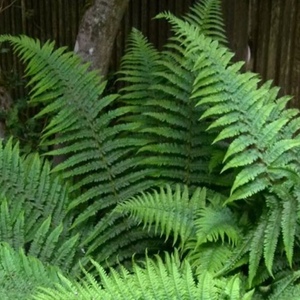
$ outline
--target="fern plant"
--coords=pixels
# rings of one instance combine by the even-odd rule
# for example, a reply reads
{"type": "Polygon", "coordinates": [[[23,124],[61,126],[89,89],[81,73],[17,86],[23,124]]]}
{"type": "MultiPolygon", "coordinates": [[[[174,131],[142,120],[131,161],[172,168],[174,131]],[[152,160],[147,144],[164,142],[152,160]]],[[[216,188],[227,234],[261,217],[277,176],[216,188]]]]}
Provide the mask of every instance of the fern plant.
{"type": "Polygon", "coordinates": [[[159,256],[155,261],[147,258],[143,266],[139,266],[136,262],[134,265],[134,273],[131,273],[123,267],[118,271],[111,269],[109,274],[97,263],[93,262],[102,280],[102,287],[97,283],[92,275],[86,273],[87,279],[80,283],[75,283],[61,276],[62,284],[56,286],[56,289],[42,288],[40,293],[32,298],[36,300],[53,300],[90,299],[130,299],[134,300],[139,299],[218,299],[244,300],[251,299],[253,291],[246,293],[243,292],[241,279],[237,276],[231,278],[220,280],[214,280],[212,276],[209,272],[204,273],[195,280],[192,273],[190,265],[184,261],[180,262],[178,257],[166,255],[164,262],[159,256]]]}
{"type": "MultiPolygon", "coordinates": [[[[136,240],[135,249],[139,248],[142,253],[146,245],[151,248],[148,237],[138,228],[135,235],[133,226],[126,220],[113,220],[109,213],[117,203],[125,200],[139,192],[171,179],[182,180],[186,183],[195,185],[199,180],[208,183],[216,181],[202,171],[207,169],[209,162],[209,147],[211,139],[203,138],[205,125],[200,133],[196,129],[198,113],[193,102],[189,100],[193,80],[186,80],[188,92],[177,102],[182,108],[177,115],[163,106],[175,107],[171,99],[166,98],[160,113],[151,112],[154,102],[149,101],[148,117],[144,114],[136,117],[136,105],[130,101],[124,105],[118,105],[122,98],[117,95],[102,96],[106,84],[93,72],[87,74],[87,65],[79,65],[79,59],[73,53],[65,53],[63,48],[54,51],[54,45],[47,42],[42,48],[38,42],[24,37],[19,38],[3,36],[0,41],[10,41],[24,62],[28,62],[27,75],[32,78],[28,85],[34,85],[31,94],[31,103],[41,103],[46,106],[36,117],[47,115],[53,116],[44,132],[42,144],[46,146],[60,144],[60,148],[49,152],[48,155],[66,155],[67,159],[55,168],[54,172],[59,172],[64,179],[73,181],[70,190],[75,196],[69,205],[69,210],[75,218],[73,225],[79,231],[83,231],[87,239],[83,241],[80,247],[89,254],[97,255],[98,260],[106,260],[110,257],[114,260],[117,252],[120,260],[124,248],[124,258],[132,256],[132,252],[125,249],[133,246],[133,241],[136,240]],[[163,132],[160,114],[166,121],[164,127],[166,131],[165,140],[160,146],[156,143],[164,136],[156,136],[146,131],[163,132]],[[119,227],[110,228],[106,225],[112,221],[119,227]],[[165,172],[162,167],[162,161],[169,162],[165,172]],[[140,117],[147,122],[141,125],[140,117]],[[148,120],[152,124],[152,130],[148,125],[148,120]],[[174,150],[164,150],[168,147],[174,150]],[[123,239],[126,234],[129,239],[123,239]],[[190,122],[183,122],[183,118],[190,122]],[[112,243],[108,247],[108,240],[112,243]],[[118,239],[122,232],[122,237],[118,239]],[[76,68],[76,72],[72,72],[76,68]]],[[[164,53],[165,66],[161,64],[163,72],[157,75],[160,81],[169,81],[170,90],[175,88],[173,82],[169,80],[172,76],[162,77],[170,64],[169,53],[164,53]]],[[[203,18],[203,24],[209,24],[207,16],[211,13],[211,1],[207,1],[203,7],[195,8],[203,18]]],[[[211,34],[210,27],[205,25],[203,31],[211,34]]],[[[129,76],[123,79],[130,82],[129,76]]],[[[129,92],[128,97],[133,97],[129,92]]]]}
{"type": "MultiPolygon", "coordinates": [[[[150,165],[155,171],[153,175],[168,182],[184,183],[190,186],[196,186],[201,183],[207,185],[230,185],[229,177],[214,176],[213,167],[217,164],[212,161],[211,153],[213,152],[216,158],[222,150],[222,146],[212,150],[212,136],[206,132],[207,124],[198,120],[203,108],[195,107],[196,101],[191,99],[196,73],[191,72],[192,61],[183,56],[182,38],[171,38],[164,51],[160,52],[155,49],[139,31],[133,30],[128,43],[128,48],[122,62],[119,80],[125,83],[125,87],[121,91],[121,97],[119,101],[123,104],[129,105],[131,113],[125,119],[140,125],[134,128],[132,134],[139,134],[139,139],[144,141],[138,151],[146,156],[141,163],[148,169],[150,165]],[[147,135],[148,140],[144,140],[147,135]]],[[[205,35],[217,38],[222,42],[226,43],[220,9],[220,1],[203,1],[196,4],[186,16],[184,21],[190,24],[194,24],[205,35]]],[[[158,17],[170,17],[170,13],[161,13],[158,17]]]]}
{"type": "Polygon", "coordinates": [[[156,192],[144,194],[133,198],[118,206],[116,212],[127,215],[138,223],[143,223],[144,229],[151,230],[154,225],[154,231],[166,237],[166,239],[173,239],[173,245],[178,245],[180,250],[180,254],[186,258],[192,266],[196,268],[196,274],[201,274],[206,271],[213,273],[219,270],[224,266],[224,262],[230,258],[233,249],[242,239],[242,227],[238,221],[237,214],[227,207],[223,207],[224,196],[220,194],[204,189],[196,189],[190,197],[187,185],[181,188],[178,184],[174,190],[168,185],[164,188],[161,188],[160,193],[156,192]]]}
{"type": "Polygon", "coordinates": [[[9,140],[5,146],[0,142],[0,177],[1,193],[0,216],[0,236],[1,242],[7,242],[16,250],[23,248],[28,255],[35,256],[45,263],[50,262],[67,270],[75,266],[80,255],[78,249],[79,236],[71,233],[69,230],[72,220],[66,213],[67,207],[69,203],[69,198],[67,186],[61,182],[59,178],[50,175],[50,166],[48,162],[42,160],[36,155],[30,155],[24,158],[20,156],[18,144],[13,145],[12,140],[9,140]]]}
{"type": "MultiPolygon", "coordinates": [[[[249,233],[250,243],[248,237],[237,251],[238,255],[248,247],[249,254],[249,286],[251,284],[261,260],[263,257],[269,273],[273,275],[272,269],[276,250],[280,252],[282,243],[290,266],[292,265],[293,248],[298,226],[298,194],[299,178],[297,174],[298,168],[298,152],[299,140],[297,132],[297,124],[299,123],[298,110],[294,109],[284,109],[289,97],[276,99],[278,88],[270,88],[269,82],[256,89],[258,80],[251,74],[239,74],[234,81],[231,81],[230,73],[235,73],[239,66],[238,64],[230,65],[226,62],[230,54],[210,40],[206,38],[208,50],[207,55],[211,62],[204,62],[206,58],[197,53],[196,67],[200,71],[195,86],[195,97],[201,97],[199,105],[211,104],[202,117],[217,117],[209,128],[222,127],[214,142],[227,138],[233,138],[224,159],[224,171],[231,168],[235,168],[239,171],[231,189],[231,194],[226,202],[243,199],[262,191],[254,200],[258,203],[265,200],[263,211],[255,229],[249,233]],[[213,76],[217,82],[212,82],[209,87],[202,86],[202,80],[207,80],[204,70],[206,63],[211,67],[216,64],[216,75],[220,74],[224,80],[217,80],[217,76],[213,76]],[[282,237],[282,241],[277,248],[279,237],[282,237]],[[225,66],[219,70],[220,63],[225,66]]],[[[192,44],[196,42],[193,38],[191,48],[196,49],[192,44]]],[[[188,53],[195,55],[189,48],[188,53]]],[[[201,46],[206,45],[203,40],[201,46]]]]}
{"type": "Polygon", "coordinates": [[[0,232],[2,240],[21,252],[22,260],[26,261],[25,255],[33,256],[45,263],[61,267],[63,273],[86,277],[78,281],[60,274],[57,289],[42,288],[34,299],[86,299],[101,298],[114,299],[133,298],[166,299],[170,298],[199,299],[277,299],[295,294],[299,288],[299,134],[299,110],[286,108],[289,97],[277,98],[278,90],[270,81],[260,85],[257,74],[240,72],[243,63],[231,63],[232,54],[226,46],[221,15],[220,0],[204,0],[196,3],[185,17],[178,18],[167,12],[157,15],[170,21],[174,35],[162,51],[158,51],[135,29],[130,36],[127,51],[118,75],[123,84],[120,94],[105,95],[106,82],[94,72],[88,72],[88,66],[72,53],[66,52],[64,48],[54,49],[54,44],[49,42],[42,46],[39,42],[26,37],[0,36],[0,42],[9,41],[27,66],[26,73],[31,79],[31,103],[39,103],[44,107],[37,117],[48,115],[50,121],[43,133],[41,145],[48,147],[59,146],[46,154],[50,156],[64,155],[66,159],[54,168],[36,154],[21,157],[17,146],[10,141],[0,149],[0,178],[2,185],[0,197],[0,232]],[[151,253],[166,248],[172,255],[152,260],[151,253]],[[128,260],[128,269],[121,264],[128,260]],[[78,271],[78,259],[83,267],[78,271]],[[135,262],[129,262],[135,253],[135,262]],[[118,270],[111,268],[118,265],[118,270]]]}
{"type": "Polygon", "coordinates": [[[39,287],[54,287],[54,284],[61,282],[59,275],[61,271],[57,268],[43,264],[42,264],[40,260],[34,257],[26,256],[23,250],[16,251],[7,244],[2,242],[0,245],[0,296],[2,300],[21,299],[30,299],[33,294],[37,293],[39,287]]]}
{"type": "MultiPolygon", "coordinates": [[[[18,37],[2,36],[1,41],[10,41],[19,52],[24,62],[28,62],[27,75],[31,76],[30,85],[35,84],[31,93],[31,103],[43,103],[46,107],[36,116],[52,115],[53,117],[44,132],[42,144],[52,145],[61,144],[60,148],[49,152],[48,155],[64,155],[68,157],[65,161],[57,166],[53,171],[57,173],[66,181],[72,181],[69,191],[73,196],[68,205],[67,211],[72,211],[72,224],[74,231],[83,232],[85,237],[98,235],[97,243],[91,245],[91,250],[87,249],[87,243],[83,240],[80,247],[85,252],[94,250],[92,245],[103,246],[102,252],[97,248],[97,258],[107,261],[111,255],[112,260],[116,261],[116,253],[123,251],[122,247],[132,247],[133,241],[137,240],[136,247],[140,247],[144,253],[144,243],[140,241],[146,236],[139,230],[135,237],[133,232],[128,232],[128,228],[133,227],[125,220],[118,220],[119,225],[111,229],[102,217],[108,211],[117,203],[135,194],[137,190],[142,190],[152,185],[154,181],[142,179],[152,170],[148,169],[134,169],[141,157],[133,156],[140,142],[133,138],[129,139],[124,134],[129,127],[134,128],[135,124],[117,124],[119,117],[128,112],[126,107],[115,108],[111,106],[119,95],[110,95],[100,98],[105,88],[106,83],[99,78],[96,72],[87,73],[88,66],[80,64],[80,59],[72,53],[64,53],[64,47],[54,51],[54,43],[46,43],[42,48],[39,42],[24,36],[18,37]],[[103,223],[105,231],[105,237],[100,236],[103,223]],[[132,235],[131,239],[123,239],[124,234],[132,235]],[[109,239],[112,244],[106,248],[109,239]],[[122,232],[123,237],[118,239],[122,232]],[[104,258],[101,253],[105,253],[104,258]]],[[[130,257],[133,253],[128,250],[124,257],[130,257]]]]}

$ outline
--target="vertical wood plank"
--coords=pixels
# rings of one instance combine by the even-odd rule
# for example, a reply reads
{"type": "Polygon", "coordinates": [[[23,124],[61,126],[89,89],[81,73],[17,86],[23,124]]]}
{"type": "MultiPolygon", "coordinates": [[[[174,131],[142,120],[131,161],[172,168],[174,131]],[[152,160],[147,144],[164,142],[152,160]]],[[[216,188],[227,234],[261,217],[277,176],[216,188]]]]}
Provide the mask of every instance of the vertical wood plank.
{"type": "MultiPolygon", "coordinates": [[[[261,74],[262,80],[273,79],[276,84],[282,86],[282,93],[291,93],[296,96],[291,105],[300,107],[300,0],[223,0],[223,9],[227,34],[229,38],[229,47],[236,52],[235,60],[245,60],[248,54],[248,42],[250,45],[252,58],[246,69],[250,69],[261,74]]],[[[86,0],[18,0],[15,5],[3,12],[0,17],[0,33],[6,33],[17,34],[24,33],[44,41],[49,39],[56,40],[57,45],[67,45],[72,50],[74,46],[74,41],[77,34],[78,26],[86,0]],[[24,2],[26,14],[24,16],[24,2]]],[[[116,40],[113,58],[111,65],[112,71],[117,69],[125,48],[127,36],[133,26],[141,30],[155,46],[161,49],[170,34],[167,22],[160,20],[151,20],[155,15],[163,10],[169,10],[176,15],[182,15],[195,0],[131,0],[127,13],[123,20],[116,40]]],[[[0,56],[1,67],[4,71],[21,68],[19,63],[11,52],[0,56]]],[[[9,4],[11,0],[5,0],[5,4],[9,4]]]]}

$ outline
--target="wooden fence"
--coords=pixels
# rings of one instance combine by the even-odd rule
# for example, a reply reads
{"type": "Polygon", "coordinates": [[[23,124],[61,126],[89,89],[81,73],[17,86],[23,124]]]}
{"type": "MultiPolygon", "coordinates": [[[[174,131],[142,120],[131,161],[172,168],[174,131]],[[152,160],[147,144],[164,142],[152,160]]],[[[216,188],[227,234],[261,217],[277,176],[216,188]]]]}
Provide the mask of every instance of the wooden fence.
{"type": "MultiPolygon", "coordinates": [[[[263,80],[274,79],[275,84],[282,86],[282,94],[291,94],[295,96],[291,104],[300,108],[300,0],[223,0],[223,8],[226,27],[231,49],[236,52],[236,60],[247,60],[246,69],[260,73],[263,80]]],[[[12,5],[0,14],[0,34],[5,33],[18,34],[23,33],[41,40],[54,39],[58,46],[65,45],[73,49],[79,23],[85,7],[86,0],[0,0],[0,6],[12,5]]],[[[151,20],[158,12],[169,10],[178,15],[186,12],[193,0],[131,0],[117,37],[111,64],[112,71],[117,68],[125,47],[126,39],[131,27],[139,28],[159,49],[164,44],[169,34],[169,29],[165,21],[159,20],[151,20]]],[[[11,52],[0,54],[0,66],[7,73],[11,72],[12,77],[21,70],[18,62],[11,52]]],[[[23,94],[21,89],[18,94],[23,94]]]]}

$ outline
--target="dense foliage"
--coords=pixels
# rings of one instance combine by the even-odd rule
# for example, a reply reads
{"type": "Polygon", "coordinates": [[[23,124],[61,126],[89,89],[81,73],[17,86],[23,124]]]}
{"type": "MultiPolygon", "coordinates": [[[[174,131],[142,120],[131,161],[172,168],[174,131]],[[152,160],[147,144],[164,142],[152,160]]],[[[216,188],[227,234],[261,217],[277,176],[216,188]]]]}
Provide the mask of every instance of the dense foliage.
{"type": "Polygon", "coordinates": [[[174,34],[162,51],[156,50],[138,30],[132,31],[118,77],[123,83],[119,94],[107,94],[105,81],[81,62],[80,58],[62,48],[56,50],[51,42],[41,46],[39,41],[25,37],[0,36],[0,42],[10,42],[27,67],[26,72],[30,79],[30,103],[38,103],[43,107],[36,117],[46,117],[49,122],[43,131],[40,146],[50,150],[43,159],[37,154],[21,155],[17,144],[10,140],[0,148],[0,180],[1,184],[0,227],[0,265],[1,299],[139,299],[297,299],[300,290],[299,279],[299,206],[300,202],[299,155],[299,110],[285,108],[290,97],[277,97],[279,89],[268,82],[261,84],[257,74],[240,72],[243,63],[234,63],[224,33],[219,0],[204,0],[196,3],[185,17],[179,19],[166,11],[156,17],[169,20],[174,34]],[[46,157],[64,156],[62,162],[53,168],[46,157]]]}

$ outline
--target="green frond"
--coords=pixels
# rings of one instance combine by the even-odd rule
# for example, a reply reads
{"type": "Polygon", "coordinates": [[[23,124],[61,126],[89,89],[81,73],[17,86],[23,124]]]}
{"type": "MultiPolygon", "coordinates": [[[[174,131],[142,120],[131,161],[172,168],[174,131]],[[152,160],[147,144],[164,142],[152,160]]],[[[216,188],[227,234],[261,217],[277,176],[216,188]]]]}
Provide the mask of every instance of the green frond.
{"type": "Polygon", "coordinates": [[[236,218],[232,211],[227,207],[216,207],[206,206],[208,207],[202,208],[198,211],[197,216],[195,220],[196,232],[198,244],[220,240],[224,243],[225,240],[231,244],[236,245],[239,241],[241,237],[236,218]]]}
{"type": "MultiPolygon", "coordinates": [[[[20,156],[18,144],[13,145],[11,138],[4,147],[1,142],[0,149],[0,184],[1,188],[0,209],[0,237],[2,242],[6,242],[17,250],[21,248],[26,249],[26,254],[39,258],[44,263],[49,263],[55,260],[57,266],[69,271],[77,263],[78,257],[75,260],[75,250],[73,254],[68,257],[68,265],[66,259],[62,260],[57,259],[56,256],[61,248],[67,247],[68,240],[72,239],[72,235],[68,230],[70,226],[70,217],[67,217],[66,210],[70,201],[67,186],[62,183],[59,178],[50,174],[50,167],[48,161],[42,161],[38,155],[30,155],[24,158],[20,156]]],[[[75,249],[80,237],[76,236],[76,243],[72,244],[72,249],[75,249]]]]}
{"type": "MultiPolygon", "coordinates": [[[[159,63],[158,63],[161,58],[161,54],[148,41],[137,29],[133,29],[128,39],[126,52],[121,63],[121,70],[117,73],[119,76],[118,81],[124,82],[125,86],[120,90],[121,96],[121,100],[136,106],[137,112],[141,111],[143,104],[155,95],[155,92],[150,89],[155,84],[159,83],[158,77],[153,74],[160,70],[159,63]]],[[[138,118],[138,114],[133,117],[138,118]]]]}
{"type": "Polygon", "coordinates": [[[249,251],[251,247],[251,243],[253,238],[253,232],[250,232],[250,233],[246,235],[240,243],[232,250],[232,254],[224,263],[224,267],[217,271],[215,276],[218,277],[223,276],[237,267],[245,264],[248,263],[249,259],[245,259],[245,256],[249,251]]]}
{"type": "Polygon", "coordinates": [[[277,200],[278,199],[270,198],[266,201],[269,207],[269,213],[267,221],[267,226],[265,231],[264,246],[264,254],[265,264],[270,274],[273,276],[272,265],[273,267],[274,256],[280,232],[281,227],[282,209],[279,204],[277,200]]]}
{"type": "Polygon", "coordinates": [[[243,283],[240,276],[236,275],[232,277],[228,281],[225,287],[225,292],[228,298],[229,299],[233,300],[235,299],[237,300],[242,299],[240,300],[252,299],[253,295],[255,291],[254,289],[247,292],[246,293],[243,287],[243,283]]]}
{"type": "Polygon", "coordinates": [[[198,26],[203,32],[206,36],[209,36],[223,43],[227,44],[227,39],[225,35],[224,24],[221,7],[221,0],[206,0],[204,1],[197,1],[194,6],[190,7],[190,11],[184,19],[190,23],[198,26]]]}
{"type": "Polygon", "coordinates": [[[215,128],[219,128],[219,133],[214,139],[214,144],[224,140],[230,139],[233,144],[228,150],[225,159],[224,171],[230,168],[236,168],[243,167],[233,186],[230,201],[245,198],[269,187],[271,182],[268,178],[268,167],[275,163],[277,167],[284,165],[283,161],[294,161],[298,158],[294,155],[288,159],[295,147],[299,147],[298,139],[284,139],[282,135],[297,114],[296,109],[283,113],[283,106],[288,100],[276,100],[278,90],[270,88],[270,83],[258,87],[259,78],[252,73],[239,74],[240,64],[230,64],[232,54],[214,40],[202,34],[200,28],[178,19],[171,21],[176,23],[176,31],[186,49],[185,54],[186,59],[195,63],[191,70],[196,76],[194,82],[194,87],[191,98],[197,100],[199,106],[205,108],[200,119],[209,118],[213,121],[208,127],[210,131],[215,128]],[[243,137],[247,135],[247,143],[243,137]],[[230,155],[232,160],[226,161],[230,155]],[[244,184],[248,185],[244,190],[244,184]]]}
{"type": "Polygon", "coordinates": [[[285,300],[298,300],[299,298],[300,290],[300,286],[299,284],[295,285],[291,284],[286,287],[284,284],[284,289],[283,291],[279,291],[279,293],[273,292],[268,299],[273,300],[278,300],[276,299],[285,300]],[[281,298],[278,298],[279,297],[281,298]]]}
{"type": "MultiPolygon", "coordinates": [[[[139,164],[145,168],[150,165],[158,170],[153,174],[163,182],[170,182],[183,183],[189,186],[195,186],[201,183],[205,185],[224,185],[225,181],[216,175],[218,170],[212,170],[211,175],[207,172],[211,154],[211,146],[212,140],[211,135],[206,132],[207,124],[198,120],[203,109],[195,108],[196,101],[191,98],[195,78],[196,74],[190,68],[193,62],[185,57],[180,38],[171,38],[164,51],[160,53],[138,32],[134,30],[129,40],[129,47],[123,60],[120,80],[125,82],[126,86],[121,91],[120,103],[131,104],[132,114],[128,114],[125,119],[129,121],[139,123],[139,128],[135,128],[133,134],[139,134],[139,138],[147,136],[148,140],[139,150],[139,154],[143,154],[146,158],[139,164]],[[134,72],[130,69],[135,65],[134,72]],[[164,164],[164,171],[160,169],[164,164]]],[[[214,29],[214,20],[208,16],[214,15],[217,21],[219,1],[207,1],[202,5],[196,5],[189,15],[190,19],[194,15],[196,19],[202,17],[203,31],[209,35],[214,29]]],[[[170,14],[166,13],[175,23],[180,20],[170,14]]]]}
{"type": "MultiPolygon", "coordinates": [[[[155,172],[150,168],[140,167],[144,154],[137,155],[138,148],[148,142],[149,138],[141,137],[137,134],[132,134],[131,138],[127,139],[128,134],[136,131],[140,124],[135,121],[127,121],[124,117],[130,115],[132,105],[119,107],[117,103],[118,95],[103,96],[106,84],[95,72],[88,72],[88,66],[81,63],[80,59],[73,53],[66,53],[64,49],[54,50],[53,44],[46,43],[42,48],[39,43],[24,36],[18,38],[6,36],[2,38],[12,43],[15,49],[28,64],[27,75],[31,76],[30,84],[34,85],[31,94],[31,101],[44,104],[44,108],[37,116],[51,115],[50,122],[45,128],[42,143],[49,145],[60,145],[59,149],[50,151],[48,155],[63,155],[67,158],[54,169],[52,173],[59,173],[64,180],[74,182],[70,190],[76,197],[70,201],[68,210],[72,212],[74,220],[72,225],[75,232],[82,226],[95,237],[91,230],[98,221],[98,216],[104,214],[110,210],[117,204],[154,185],[158,181],[148,177],[155,172]],[[48,97],[49,93],[55,98],[48,97]]],[[[127,253],[129,257],[133,253],[127,253]]]]}
{"type": "Polygon", "coordinates": [[[264,237],[267,226],[267,221],[263,219],[262,219],[256,228],[253,233],[253,236],[250,247],[249,260],[249,269],[248,282],[250,288],[252,286],[252,282],[257,272],[263,253],[264,237]]]}
{"type": "Polygon", "coordinates": [[[20,299],[31,299],[30,296],[37,292],[38,287],[43,287],[47,288],[54,287],[55,283],[59,283],[61,282],[59,278],[60,270],[52,266],[44,265],[37,259],[33,257],[25,255],[23,250],[15,251],[7,243],[0,243],[0,298],[4,300],[20,299]]]}
{"type": "Polygon", "coordinates": [[[270,300],[281,299],[293,299],[295,300],[299,298],[299,293],[297,294],[295,293],[299,292],[299,285],[294,285],[294,284],[300,277],[300,271],[296,271],[291,274],[279,280],[273,285],[272,290],[273,290],[269,298],[270,300]]]}
{"type": "Polygon", "coordinates": [[[162,18],[167,20],[172,25],[174,33],[176,33],[180,22],[185,22],[198,28],[202,34],[208,36],[225,44],[227,43],[224,27],[224,22],[222,17],[221,4],[221,0],[206,0],[202,1],[198,1],[190,8],[190,12],[185,15],[182,20],[176,17],[172,14],[168,12],[161,13],[156,16],[156,18],[162,18]]]}
{"type": "Polygon", "coordinates": [[[147,258],[144,263],[134,263],[133,272],[130,272],[121,266],[118,271],[111,268],[109,274],[96,262],[92,261],[97,271],[100,282],[96,281],[94,276],[85,271],[85,278],[78,282],[71,281],[60,274],[62,284],[56,285],[55,289],[41,287],[39,293],[32,298],[36,300],[48,300],[53,299],[57,300],[79,299],[112,299],[116,300],[121,299],[198,299],[202,300],[209,299],[240,299],[251,299],[251,295],[252,291],[245,293],[242,287],[242,282],[238,276],[217,280],[208,272],[204,272],[195,279],[190,266],[186,260],[179,264],[177,257],[166,255],[164,262],[159,256],[155,261],[147,258]],[[238,294],[240,298],[236,298],[238,294]]]}
{"type": "Polygon", "coordinates": [[[177,184],[174,192],[168,184],[165,188],[161,188],[159,193],[156,191],[138,196],[131,199],[118,206],[118,210],[120,213],[127,214],[138,224],[143,223],[144,228],[148,228],[149,232],[154,225],[155,232],[165,236],[168,240],[172,235],[173,243],[174,245],[179,237],[182,243],[183,243],[196,233],[193,221],[196,216],[197,210],[204,206],[206,201],[206,189],[196,189],[193,194],[189,197],[189,191],[187,186],[181,187],[177,184]]]}
{"type": "Polygon", "coordinates": [[[299,203],[297,197],[296,199],[288,194],[287,193],[285,199],[283,199],[283,208],[281,218],[282,238],[283,236],[284,247],[287,257],[290,266],[292,267],[293,254],[295,238],[297,224],[299,220],[299,217],[297,212],[299,211],[299,203]]]}
{"type": "Polygon", "coordinates": [[[35,300],[48,299],[72,299],[76,294],[76,298],[81,299],[138,299],[142,298],[153,299],[195,299],[201,288],[197,286],[193,278],[191,270],[187,262],[183,267],[179,267],[173,258],[167,259],[165,263],[158,257],[156,261],[146,259],[144,268],[137,265],[139,264],[134,264],[133,274],[130,274],[125,268],[121,267],[119,272],[111,269],[109,274],[98,264],[94,260],[93,263],[101,280],[98,284],[93,277],[87,273],[85,280],[78,283],[74,283],[64,278],[64,285],[57,286],[55,290],[41,288],[39,294],[34,297],[35,300]]]}
{"type": "Polygon", "coordinates": [[[186,258],[189,262],[194,269],[195,267],[195,274],[199,275],[203,272],[207,271],[213,274],[217,273],[219,270],[223,269],[225,265],[231,257],[232,255],[233,248],[225,244],[219,243],[208,243],[198,246],[197,245],[197,240],[193,241],[189,241],[185,246],[186,253],[186,258]]]}

